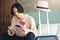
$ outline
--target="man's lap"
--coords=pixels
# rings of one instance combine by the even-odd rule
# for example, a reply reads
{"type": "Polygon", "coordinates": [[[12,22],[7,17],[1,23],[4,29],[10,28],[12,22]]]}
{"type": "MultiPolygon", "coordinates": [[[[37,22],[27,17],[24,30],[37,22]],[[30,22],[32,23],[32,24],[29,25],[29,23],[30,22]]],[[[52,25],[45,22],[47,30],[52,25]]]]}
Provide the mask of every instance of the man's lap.
{"type": "Polygon", "coordinates": [[[28,33],[26,37],[19,37],[15,35],[11,36],[9,36],[7,32],[4,32],[3,35],[3,39],[6,40],[26,40],[24,39],[29,40],[30,40],[34,39],[35,35],[31,32],[28,33]]]}

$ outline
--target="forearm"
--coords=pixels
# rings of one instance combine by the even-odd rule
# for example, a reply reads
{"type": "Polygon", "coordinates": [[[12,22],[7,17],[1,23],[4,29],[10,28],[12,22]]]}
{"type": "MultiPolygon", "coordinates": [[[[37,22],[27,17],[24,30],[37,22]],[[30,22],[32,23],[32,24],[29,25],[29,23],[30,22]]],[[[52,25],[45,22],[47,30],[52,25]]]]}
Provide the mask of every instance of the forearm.
{"type": "Polygon", "coordinates": [[[25,34],[29,32],[32,32],[36,35],[37,32],[30,29],[26,29],[25,34]]]}

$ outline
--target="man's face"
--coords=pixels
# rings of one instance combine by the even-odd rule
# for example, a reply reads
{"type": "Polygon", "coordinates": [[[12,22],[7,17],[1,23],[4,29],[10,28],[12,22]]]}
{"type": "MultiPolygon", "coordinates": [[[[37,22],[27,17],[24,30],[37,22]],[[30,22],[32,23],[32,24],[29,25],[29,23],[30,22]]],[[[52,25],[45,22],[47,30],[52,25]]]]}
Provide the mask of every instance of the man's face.
{"type": "Polygon", "coordinates": [[[23,13],[19,13],[17,8],[14,7],[13,9],[14,15],[21,19],[23,19],[24,15],[23,13]]]}
{"type": "Polygon", "coordinates": [[[15,6],[13,9],[14,15],[17,11],[18,13],[18,10],[15,6]]]}

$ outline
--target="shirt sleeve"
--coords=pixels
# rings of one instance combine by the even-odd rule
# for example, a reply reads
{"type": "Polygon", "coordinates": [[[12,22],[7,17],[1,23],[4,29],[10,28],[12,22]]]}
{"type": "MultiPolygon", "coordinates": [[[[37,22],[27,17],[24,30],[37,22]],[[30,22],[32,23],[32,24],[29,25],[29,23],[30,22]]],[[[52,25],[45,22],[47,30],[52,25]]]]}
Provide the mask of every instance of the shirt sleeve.
{"type": "Polygon", "coordinates": [[[11,29],[14,29],[15,21],[15,17],[13,17],[11,21],[11,25],[7,28],[11,29]]]}
{"type": "Polygon", "coordinates": [[[30,20],[31,31],[36,35],[37,35],[37,30],[35,21],[32,16],[30,20]]]}

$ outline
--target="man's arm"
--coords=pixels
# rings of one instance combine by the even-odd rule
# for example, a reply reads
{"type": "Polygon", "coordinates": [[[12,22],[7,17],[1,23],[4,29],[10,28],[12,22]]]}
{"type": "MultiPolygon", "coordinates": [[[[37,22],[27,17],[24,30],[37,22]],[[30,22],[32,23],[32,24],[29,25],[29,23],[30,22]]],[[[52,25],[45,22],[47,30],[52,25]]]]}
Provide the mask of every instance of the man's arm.
{"type": "Polygon", "coordinates": [[[30,24],[31,28],[30,31],[34,33],[36,35],[37,34],[37,30],[35,20],[34,21],[33,17],[31,17],[30,24]]]}
{"type": "Polygon", "coordinates": [[[8,35],[13,36],[14,32],[14,27],[15,21],[14,16],[11,21],[11,24],[8,28],[8,32],[7,30],[8,34],[8,35]]]}

